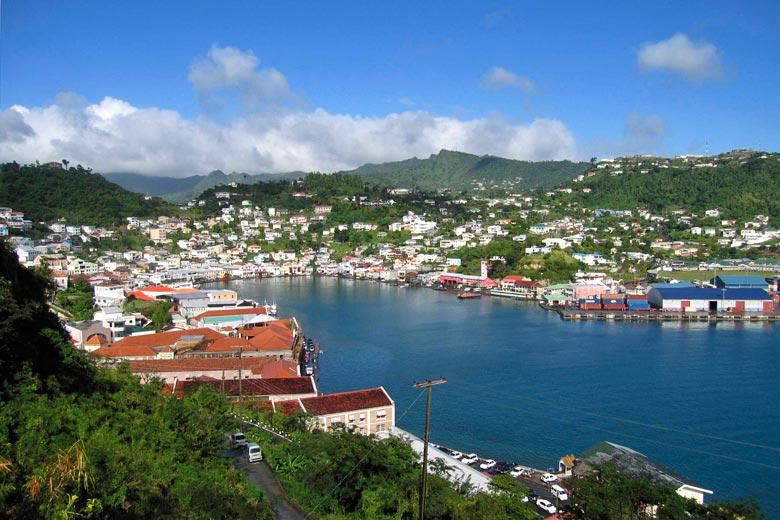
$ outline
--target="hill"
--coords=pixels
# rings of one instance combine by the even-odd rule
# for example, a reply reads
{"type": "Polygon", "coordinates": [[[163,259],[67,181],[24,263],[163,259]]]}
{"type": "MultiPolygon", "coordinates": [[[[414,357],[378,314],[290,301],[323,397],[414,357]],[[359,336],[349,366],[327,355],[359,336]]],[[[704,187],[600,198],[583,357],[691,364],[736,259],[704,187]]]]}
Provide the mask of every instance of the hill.
{"type": "Polygon", "coordinates": [[[648,159],[643,163],[630,163],[623,161],[620,166],[614,166],[586,177],[582,182],[566,184],[576,191],[568,199],[584,206],[594,208],[626,209],[645,208],[657,214],[682,209],[689,213],[702,213],[707,210],[717,209],[724,218],[751,219],[760,214],[776,218],[780,215],[780,199],[776,196],[780,189],[780,155],[755,152],[751,156],[737,159],[727,154],[697,161],[689,161],[648,159]]]}
{"type": "Polygon", "coordinates": [[[528,191],[540,188],[549,188],[573,179],[585,171],[588,163],[575,163],[568,161],[551,161],[531,162],[514,160],[491,156],[479,156],[461,152],[443,150],[425,159],[414,158],[402,161],[379,164],[367,164],[356,169],[342,173],[364,177],[370,184],[390,186],[400,188],[416,188],[432,191],[445,187],[454,191],[469,191],[477,188],[479,182],[488,187],[493,186],[512,191],[528,191]]]}
{"type": "MultiPolygon", "coordinates": [[[[459,152],[443,150],[425,159],[413,158],[401,161],[376,164],[367,164],[353,170],[338,172],[345,175],[360,176],[373,186],[404,188],[418,188],[428,191],[434,191],[443,187],[456,191],[469,191],[478,188],[476,183],[480,182],[487,186],[500,186],[505,190],[529,191],[538,188],[549,188],[573,179],[586,169],[588,163],[575,163],[568,161],[551,161],[533,162],[512,160],[491,156],[480,156],[459,152]]],[[[152,177],[129,173],[108,173],[105,177],[130,191],[157,196],[172,202],[182,202],[195,199],[208,189],[231,183],[248,184],[298,179],[306,176],[305,172],[298,171],[275,174],[266,173],[253,175],[236,172],[229,174],[216,170],[205,176],[197,175],[184,178],[152,177]]]]}
{"type": "Polygon", "coordinates": [[[164,177],[155,177],[131,173],[108,173],[103,175],[107,179],[130,191],[159,197],[173,203],[179,203],[195,199],[209,189],[234,182],[240,184],[256,184],[262,182],[271,182],[281,180],[291,180],[303,177],[307,174],[299,171],[276,174],[265,173],[253,175],[234,172],[228,175],[218,169],[206,175],[196,175],[182,178],[164,177]]]}
{"type": "Polygon", "coordinates": [[[101,176],[81,167],[67,169],[46,165],[20,165],[13,162],[0,165],[0,206],[6,206],[25,213],[25,217],[33,221],[52,221],[62,218],[69,222],[91,225],[120,225],[127,216],[156,217],[160,215],[171,215],[177,213],[178,209],[158,198],[148,198],[124,189],[101,176]]]}

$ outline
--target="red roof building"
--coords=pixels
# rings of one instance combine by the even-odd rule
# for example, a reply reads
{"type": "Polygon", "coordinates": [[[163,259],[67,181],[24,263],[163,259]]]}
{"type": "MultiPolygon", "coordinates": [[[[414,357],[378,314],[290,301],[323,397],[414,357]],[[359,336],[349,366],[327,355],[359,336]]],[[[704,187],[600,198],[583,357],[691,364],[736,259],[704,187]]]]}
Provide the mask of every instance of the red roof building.
{"type": "Polygon", "coordinates": [[[274,402],[274,410],[283,413],[301,411],[315,416],[311,427],[328,430],[338,425],[343,425],[364,434],[380,434],[387,432],[394,427],[395,413],[394,402],[382,387],[361,390],[296,399],[292,402],[274,402]]]}

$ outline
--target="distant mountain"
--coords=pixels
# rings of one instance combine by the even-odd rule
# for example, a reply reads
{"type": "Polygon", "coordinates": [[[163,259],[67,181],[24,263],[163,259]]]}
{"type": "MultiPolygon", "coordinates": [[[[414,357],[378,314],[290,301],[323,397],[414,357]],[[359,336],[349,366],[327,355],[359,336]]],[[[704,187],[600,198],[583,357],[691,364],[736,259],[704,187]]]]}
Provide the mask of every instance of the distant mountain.
{"type": "MultiPolygon", "coordinates": [[[[576,177],[586,169],[588,163],[575,163],[568,161],[550,161],[532,162],[507,159],[491,156],[480,156],[459,152],[443,150],[425,159],[412,158],[402,161],[377,164],[367,164],[356,169],[338,173],[360,176],[373,185],[403,188],[419,188],[432,191],[444,187],[456,191],[467,191],[477,188],[476,181],[494,185],[502,184],[505,188],[519,191],[553,187],[576,177]]],[[[216,169],[206,176],[197,175],[184,178],[152,177],[129,173],[110,173],[103,175],[108,179],[131,191],[160,197],[171,202],[181,202],[194,199],[208,189],[233,182],[244,184],[283,180],[292,180],[305,177],[306,173],[299,171],[276,174],[257,174],[235,173],[228,174],[216,169]]]]}
{"type": "Polygon", "coordinates": [[[589,164],[583,162],[575,163],[568,161],[547,161],[533,162],[514,160],[491,156],[479,156],[461,152],[442,150],[438,154],[434,154],[426,159],[412,158],[404,161],[365,165],[353,170],[340,173],[362,176],[370,183],[402,188],[419,188],[432,191],[442,188],[448,188],[454,191],[468,191],[477,188],[477,182],[518,191],[527,191],[539,188],[549,188],[571,180],[584,172],[589,164]]]}
{"type": "Polygon", "coordinates": [[[60,167],[48,165],[20,165],[14,162],[0,165],[0,206],[6,206],[25,213],[25,217],[33,221],[54,221],[63,217],[67,222],[89,225],[119,225],[125,222],[125,216],[153,217],[176,214],[179,209],[157,197],[147,197],[124,189],[90,170],[79,167],[66,170],[60,167]]]}
{"type": "Polygon", "coordinates": [[[230,174],[226,174],[218,169],[206,175],[197,175],[181,178],[148,176],[131,173],[106,173],[104,177],[130,191],[160,197],[171,202],[178,203],[194,199],[207,190],[216,186],[228,184],[234,182],[241,184],[254,184],[262,182],[297,179],[306,176],[305,172],[291,172],[276,174],[263,173],[254,175],[234,172],[230,174]]]}

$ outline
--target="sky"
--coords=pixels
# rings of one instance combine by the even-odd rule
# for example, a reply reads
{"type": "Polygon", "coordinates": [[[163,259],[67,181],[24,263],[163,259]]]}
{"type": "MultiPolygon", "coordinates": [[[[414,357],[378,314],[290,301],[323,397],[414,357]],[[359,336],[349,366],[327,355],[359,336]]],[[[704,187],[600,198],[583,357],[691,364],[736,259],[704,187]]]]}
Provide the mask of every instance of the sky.
{"type": "Polygon", "coordinates": [[[104,173],[125,172],[178,177],[204,174],[216,169],[254,174],[293,171],[341,172],[364,164],[427,157],[444,149],[524,160],[585,160],[633,154],[674,155],[716,153],[742,148],[780,152],[780,101],[779,97],[780,1],[639,2],[405,1],[167,1],[0,0],[0,162],[32,163],[67,160],[104,173]]]}

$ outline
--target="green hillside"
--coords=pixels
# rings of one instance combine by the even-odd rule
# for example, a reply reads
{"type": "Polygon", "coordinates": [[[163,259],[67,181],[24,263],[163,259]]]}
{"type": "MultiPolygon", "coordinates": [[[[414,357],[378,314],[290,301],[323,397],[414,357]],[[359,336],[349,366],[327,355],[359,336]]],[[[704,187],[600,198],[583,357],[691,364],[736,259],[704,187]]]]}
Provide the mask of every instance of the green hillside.
{"type": "Polygon", "coordinates": [[[181,178],[165,177],[155,177],[131,173],[106,173],[104,177],[130,191],[148,195],[156,196],[173,203],[179,203],[195,199],[209,189],[234,182],[240,184],[254,184],[264,182],[272,182],[282,180],[291,180],[303,177],[307,174],[299,171],[276,174],[263,173],[254,175],[234,172],[228,175],[218,169],[206,175],[198,175],[181,178]]]}
{"type": "Polygon", "coordinates": [[[588,177],[582,182],[567,185],[577,190],[569,199],[590,208],[630,209],[645,208],[657,214],[679,209],[700,214],[709,209],[719,209],[723,218],[746,219],[761,214],[776,219],[780,218],[780,199],[777,195],[780,191],[780,154],[767,155],[755,153],[752,158],[741,160],[713,159],[714,166],[673,163],[667,168],[653,167],[649,168],[625,167],[623,173],[598,172],[595,176],[588,177]],[[582,192],[586,188],[591,188],[589,193],[582,192]],[[640,173],[643,168],[647,173],[640,173]]]}
{"type": "MultiPolygon", "coordinates": [[[[405,188],[418,188],[428,191],[446,188],[456,191],[468,191],[476,188],[476,181],[510,190],[529,191],[538,188],[549,188],[573,179],[585,170],[587,163],[573,163],[569,161],[547,161],[533,162],[512,160],[491,156],[480,156],[459,152],[444,150],[425,159],[413,158],[401,161],[364,165],[354,170],[337,172],[346,175],[360,176],[373,186],[405,188]]],[[[205,176],[192,176],[184,178],[152,177],[127,173],[111,173],[104,176],[110,180],[131,191],[157,196],[169,201],[179,203],[197,198],[206,190],[231,183],[252,184],[300,179],[306,176],[305,172],[297,171],[274,174],[263,173],[254,175],[234,172],[229,174],[216,170],[205,176]]]]}
{"type": "Polygon", "coordinates": [[[91,225],[120,225],[127,216],[154,217],[175,214],[179,209],[157,198],[146,198],[142,195],[128,191],[87,169],[77,168],[64,169],[33,165],[20,165],[14,162],[0,165],[0,206],[6,206],[24,212],[26,218],[33,221],[52,221],[63,217],[67,222],[91,225]]]}
{"type": "Polygon", "coordinates": [[[575,178],[586,169],[588,163],[573,163],[569,161],[550,161],[532,162],[507,159],[491,156],[480,156],[454,151],[443,150],[427,159],[412,158],[404,161],[379,164],[369,164],[344,173],[363,177],[372,184],[403,188],[419,188],[425,190],[448,188],[455,191],[470,190],[474,189],[477,181],[496,186],[510,187],[514,190],[521,191],[552,187],[575,178]]]}

